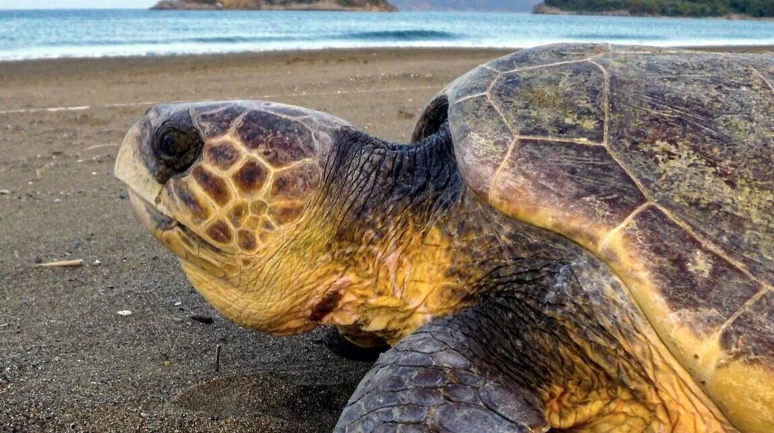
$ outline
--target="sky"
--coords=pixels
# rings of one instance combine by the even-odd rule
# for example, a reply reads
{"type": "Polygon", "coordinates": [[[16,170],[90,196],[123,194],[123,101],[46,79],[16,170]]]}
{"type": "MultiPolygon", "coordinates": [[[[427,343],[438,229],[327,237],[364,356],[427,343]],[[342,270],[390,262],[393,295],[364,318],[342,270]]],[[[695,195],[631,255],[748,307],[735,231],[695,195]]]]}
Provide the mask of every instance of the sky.
{"type": "Polygon", "coordinates": [[[0,0],[0,9],[60,9],[73,8],[80,9],[103,8],[148,8],[155,4],[157,0],[0,0]]]}

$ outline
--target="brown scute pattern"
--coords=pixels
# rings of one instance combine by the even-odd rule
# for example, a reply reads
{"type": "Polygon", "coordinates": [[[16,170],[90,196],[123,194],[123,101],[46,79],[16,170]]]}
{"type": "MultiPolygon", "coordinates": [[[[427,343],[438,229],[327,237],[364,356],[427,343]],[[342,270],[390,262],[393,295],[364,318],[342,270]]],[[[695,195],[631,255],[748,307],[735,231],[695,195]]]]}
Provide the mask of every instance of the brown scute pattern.
{"type": "Polygon", "coordinates": [[[261,190],[268,177],[268,169],[255,159],[248,159],[237,172],[233,174],[232,179],[234,183],[241,192],[248,194],[253,194],[261,190]]]}
{"type": "Polygon", "coordinates": [[[226,222],[219,220],[217,220],[208,227],[206,231],[207,235],[213,240],[222,244],[230,244],[233,239],[233,232],[226,222]]]}
{"type": "Polygon", "coordinates": [[[254,151],[273,168],[280,168],[306,158],[314,157],[317,151],[315,139],[310,131],[299,122],[262,111],[250,111],[237,129],[238,135],[246,147],[254,151]]]}
{"type": "MultiPolygon", "coordinates": [[[[266,232],[272,232],[276,230],[276,226],[267,218],[261,218],[260,227],[260,228],[266,232]]],[[[296,215],[292,215],[293,219],[297,218],[300,214],[294,214],[296,215]]],[[[280,217],[283,215],[279,214],[275,214],[276,216],[280,217]]],[[[302,208],[294,208],[297,209],[302,210],[302,208]]]]}
{"type": "Polygon", "coordinates": [[[549,137],[559,137],[567,139],[585,139],[593,142],[602,143],[604,136],[604,109],[603,104],[604,76],[598,67],[588,62],[583,62],[505,74],[497,81],[491,91],[491,99],[502,111],[508,123],[519,135],[549,137]]]}
{"type": "Polygon", "coordinates": [[[539,49],[533,49],[521,50],[515,53],[493,61],[487,64],[488,67],[501,72],[506,72],[529,67],[539,67],[561,62],[579,61],[608,52],[609,49],[607,44],[557,44],[542,47],[539,49]]]}
{"type": "Polygon", "coordinates": [[[627,243],[647,265],[654,285],[659,288],[663,298],[668,304],[668,310],[673,312],[672,319],[680,322],[673,325],[690,329],[698,336],[704,337],[716,332],[738,310],[763,288],[721,257],[706,249],[693,237],[656,208],[649,208],[638,214],[622,232],[627,243]]]}
{"type": "Polygon", "coordinates": [[[481,96],[462,101],[452,105],[449,110],[449,122],[454,144],[455,154],[466,182],[476,193],[486,195],[494,178],[496,170],[505,158],[509,147],[512,143],[515,137],[500,114],[494,107],[486,96],[481,96]]]}
{"type": "Polygon", "coordinates": [[[244,224],[243,227],[248,230],[256,230],[260,228],[262,218],[260,217],[251,215],[247,219],[244,224]]]}
{"type": "Polygon", "coordinates": [[[231,199],[231,192],[226,182],[220,177],[212,173],[201,165],[197,165],[192,171],[192,175],[201,188],[205,191],[205,193],[221,206],[229,203],[231,199]]]}
{"type": "MultiPolygon", "coordinates": [[[[303,202],[281,202],[274,205],[269,208],[269,216],[280,225],[287,224],[295,221],[302,214],[304,207],[303,202]]],[[[262,223],[262,228],[267,229],[263,224],[262,223]]],[[[266,221],[270,224],[270,222],[266,221]]]]}
{"type": "Polygon", "coordinates": [[[246,252],[254,252],[257,248],[257,241],[254,233],[250,231],[246,230],[240,230],[238,233],[238,244],[240,248],[246,252]]]}
{"type": "Polygon", "coordinates": [[[774,370],[774,291],[769,290],[725,328],[721,335],[721,345],[729,354],[748,363],[761,364],[774,370]]]}
{"type": "Polygon", "coordinates": [[[226,141],[222,142],[218,142],[206,145],[204,153],[206,162],[210,163],[223,170],[228,170],[236,163],[240,156],[240,152],[230,143],[226,141]]]}
{"type": "Polygon", "coordinates": [[[478,67],[459,78],[455,83],[460,82],[465,85],[452,85],[450,89],[450,100],[457,100],[475,95],[485,94],[499,74],[494,70],[484,67],[478,67]]]}
{"type": "Polygon", "coordinates": [[[610,53],[635,55],[640,54],[673,54],[681,51],[669,48],[650,47],[648,46],[626,45],[609,45],[610,53]]]}
{"type": "Polygon", "coordinates": [[[202,223],[209,219],[211,215],[210,209],[200,202],[200,201],[190,189],[187,183],[180,179],[170,181],[167,185],[167,191],[171,189],[178,205],[189,215],[195,223],[202,223]]]}
{"type": "Polygon", "coordinates": [[[302,199],[306,199],[318,183],[322,175],[322,169],[315,162],[306,162],[275,173],[271,190],[270,197],[278,197],[289,200],[302,199]]]}
{"type": "Polygon", "coordinates": [[[187,233],[179,230],[176,232],[178,235],[178,237],[182,243],[186,246],[191,250],[195,250],[196,246],[195,242],[191,239],[187,233]]]}
{"type": "Polygon", "coordinates": [[[199,128],[205,137],[216,137],[227,133],[237,119],[246,111],[246,107],[237,103],[226,103],[220,108],[206,106],[194,108],[192,112],[199,128]]]}
{"type": "Polygon", "coordinates": [[[504,175],[500,177],[492,192],[498,201],[519,200],[519,196],[526,191],[535,198],[535,206],[562,208],[562,212],[611,230],[620,224],[633,212],[647,201],[636,185],[603,147],[572,143],[549,143],[540,141],[520,140],[502,168],[504,175]]]}
{"type": "Polygon", "coordinates": [[[327,131],[336,130],[344,126],[353,126],[329,114],[317,112],[312,116],[298,118],[299,123],[312,131],[316,142],[317,149],[319,152],[320,159],[324,160],[333,147],[332,136],[321,131],[327,131]]]}
{"type": "Polygon", "coordinates": [[[268,103],[260,107],[260,109],[282,116],[292,118],[301,118],[309,116],[310,112],[306,109],[298,107],[288,105],[271,103],[268,103]]]}
{"type": "Polygon", "coordinates": [[[254,215],[260,216],[265,214],[268,208],[268,204],[262,200],[256,200],[250,203],[250,213],[254,215]]]}
{"type": "Polygon", "coordinates": [[[754,68],[764,79],[767,85],[771,88],[772,96],[774,96],[774,64],[768,57],[758,54],[739,55],[739,62],[754,68]]]}
{"type": "Polygon", "coordinates": [[[249,214],[248,206],[244,202],[240,202],[231,208],[229,214],[229,218],[231,225],[235,228],[240,228],[249,214]]]}
{"type": "MultiPolygon", "coordinates": [[[[754,70],[728,56],[683,53],[679,56],[654,55],[601,58],[599,62],[611,75],[611,108],[610,147],[656,201],[685,222],[701,237],[713,243],[733,260],[744,265],[757,278],[774,283],[774,173],[774,99],[771,89],[754,70]]],[[[767,64],[757,65],[767,73],[772,69],[772,57],[767,57],[767,64]]]]}
{"type": "Polygon", "coordinates": [[[258,236],[259,241],[264,244],[268,243],[271,239],[272,234],[264,231],[259,233],[258,236]]]}

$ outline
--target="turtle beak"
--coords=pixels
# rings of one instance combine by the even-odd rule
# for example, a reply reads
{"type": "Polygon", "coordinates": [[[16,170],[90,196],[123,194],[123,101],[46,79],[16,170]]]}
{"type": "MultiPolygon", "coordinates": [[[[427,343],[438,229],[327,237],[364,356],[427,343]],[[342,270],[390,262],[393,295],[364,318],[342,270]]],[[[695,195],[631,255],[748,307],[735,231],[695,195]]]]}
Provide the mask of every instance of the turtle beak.
{"type": "Polygon", "coordinates": [[[114,175],[128,186],[131,193],[151,204],[156,204],[164,185],[157,182],[148,169],[144,156],[143,148],[149,144],[145,142],[150,138],[151,121],[145,117],[132,126],[124,139],[116,159],[114,175]]]}
{"type": "Polygon", "coordinates": [[[132,126],[124,139],[116,159],[114,171],[115,176],[127,185],[130,200],[139,218],[145,227],[155,236],[159,239],[163,232],[173,229],[177,224],[175,220],[164,213],[160,201],[164,185],[158,183],[148,168],[145,157],[151,134],[151,120],[146,116],[132,126]]]}

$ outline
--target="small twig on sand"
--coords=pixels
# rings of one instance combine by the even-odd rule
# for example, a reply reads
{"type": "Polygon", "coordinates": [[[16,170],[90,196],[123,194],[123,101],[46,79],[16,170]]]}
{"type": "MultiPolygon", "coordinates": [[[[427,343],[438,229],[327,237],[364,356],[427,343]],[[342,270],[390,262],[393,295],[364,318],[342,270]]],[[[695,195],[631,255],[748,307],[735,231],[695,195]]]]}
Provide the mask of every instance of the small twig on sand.
{"type": "Polygon", "coordinates": [[[219,344],[217,345],[216,346],[215,366],[215,371],[216,373],[219,372],[220,357],[221,351],[221,345],[219,344]]]}
{"type": "Polygon", "coordinates": [[[84,261],[83,259],[76,259],[72,260],[59,261],[44,263],[36,264],[35,267],[81,267],[84,261]]]}
{"type": "Polygon", "coordinates": [[[214,321],[212,317],[200,315],[194,315],[190,316],[190,319],[204,324],[212,324],[214,321]]]}
{"type": "Polygon", "coordinates": [[[116,147],[120,145],[111,143],[109,144],[104,144],[91,146],[84,149],[81,151],[87,151],[99,148],[106,147],[116,147]]]}

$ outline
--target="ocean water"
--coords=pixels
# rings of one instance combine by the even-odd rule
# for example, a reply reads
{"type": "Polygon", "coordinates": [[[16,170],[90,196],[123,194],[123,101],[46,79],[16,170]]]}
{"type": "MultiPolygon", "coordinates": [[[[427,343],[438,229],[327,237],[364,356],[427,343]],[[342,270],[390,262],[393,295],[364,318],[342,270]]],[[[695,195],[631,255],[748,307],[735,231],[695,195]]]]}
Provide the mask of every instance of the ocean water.
{"type": "Polygon", "coordinates": [[[59,10],[55,11],[0,11],[0,60],[73,57],[136,56],[362,47],[484,47],[521,48],[556,42],[604,42],[666,46],[738,45],[774,45],[774,21],[746,21],[742,20],[567,16],[495,13],[411,12],[391,13],[318,12],[95,10],[59,10]]]}

